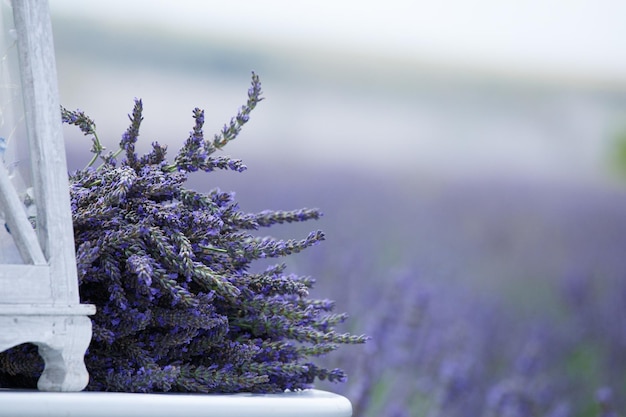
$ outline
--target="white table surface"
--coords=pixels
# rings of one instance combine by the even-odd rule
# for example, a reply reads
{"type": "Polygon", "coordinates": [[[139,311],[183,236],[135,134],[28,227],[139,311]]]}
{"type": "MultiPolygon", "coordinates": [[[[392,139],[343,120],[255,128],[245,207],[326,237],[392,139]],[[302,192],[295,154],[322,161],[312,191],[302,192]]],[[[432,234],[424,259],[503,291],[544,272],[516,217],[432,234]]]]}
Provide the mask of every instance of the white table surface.
{"type": "Polygon", "coordinates": [[[339,395],[319,390],[308,390],[275,394],[194,394],[176,393],[154,394],[95,392],[46,392],[27,390],[0,389],[0,417],[168,417],[333,417],[351,417],[352,409],[349,400],[339,395]]]}

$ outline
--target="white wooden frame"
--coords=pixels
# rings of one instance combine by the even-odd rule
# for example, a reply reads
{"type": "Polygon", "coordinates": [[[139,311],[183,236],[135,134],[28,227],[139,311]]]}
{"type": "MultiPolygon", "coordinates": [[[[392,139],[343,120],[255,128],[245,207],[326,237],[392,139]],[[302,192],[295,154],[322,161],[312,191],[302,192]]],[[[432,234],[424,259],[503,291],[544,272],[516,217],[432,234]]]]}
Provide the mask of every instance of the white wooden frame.
{"type": "Polygon", "coordinates": [[[88,375],[84,362],[84,355],[91,339],[91,322],[87,316],[96,312],[93,305],[81,305],[79,298],[67,169],[61,122],[55,59],[48,0],[13,0],[12,5],[16,32],[25,116],[37,216],[36,231],[32,228],[19,198],[9,179],[5,166],[0,161],[0,204],[4,209],[6,221],[25,264],[14,265],[0,264],[0,352],[26,342],[35,343],[45,363],[45,368],[38,382],[38,389],[45,391],[80,391],[88,384],[88,375]]]}

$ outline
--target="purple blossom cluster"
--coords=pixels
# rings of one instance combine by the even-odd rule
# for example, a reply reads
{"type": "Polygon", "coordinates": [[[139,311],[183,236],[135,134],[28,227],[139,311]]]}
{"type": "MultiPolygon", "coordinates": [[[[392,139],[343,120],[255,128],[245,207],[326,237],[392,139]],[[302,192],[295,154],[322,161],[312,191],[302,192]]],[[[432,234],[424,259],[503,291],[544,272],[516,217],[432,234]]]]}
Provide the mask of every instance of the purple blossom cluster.
{"type": "MultiPolygon", "coordinates": [[[[308,297],[315,280],[287,273],[285,263],[273,265],[260,272],[252,272],[250,266],[255,260],[282,257],[299,252],[324,240],[324,233],[317,231],[300,240],[259,237],[256,232],[271,225],[318,219],[322,214],[316,209],[246,213],[241,211],[232,194],[215,189],[205,194],[185,187],[189,172],[222,169],[244,171],[241,161],[213,154],[236,137],[261,98],[261,86],[257,75],[253,73],[247,103],[213,140],[204,139],[204,112],[198,108],[193,111],[195,125],[188,138],[171,163],[166,158],[166,147],[154,142],[150,153],[140,157],[135,152],[142,116],[142,101],[136,100],[128,128],[121,137],[120,150],[106,154],[96,134],[95,123],[81,112],[62,109],[63,122],[78,126],[84,134],[92,136],[94,157],[87,167],[69,175],[81,302],[97,305],[97,313],[93,318],[93,338],[85,359],[90,375],[89,390],[137,392],[276,392],[309,388],[316,379],[337,382],[347,379],[343,371],[316,365],[312,360],[337,349],[340,344],[362,344],[367,337],[338,332],[335,327],[346,320],[346,314],[333,314],[334,302],[308,297]]],[[[31,345],[23,345],[0,354],[0,386],[31,386],[42,370],[42,363],[31,345]]]]}

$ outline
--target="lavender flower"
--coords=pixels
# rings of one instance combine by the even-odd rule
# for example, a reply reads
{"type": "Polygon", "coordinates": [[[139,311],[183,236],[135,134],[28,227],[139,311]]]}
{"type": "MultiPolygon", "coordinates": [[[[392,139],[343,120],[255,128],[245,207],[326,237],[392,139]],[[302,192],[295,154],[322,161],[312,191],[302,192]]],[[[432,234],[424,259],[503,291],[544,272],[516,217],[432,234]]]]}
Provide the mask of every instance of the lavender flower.
{"type": "MultiPolygon", "coordinates": [[[[346,319],[345,314],[333,314],[333,302],[307,298],[314,280],[284,272],[285,265],[276,265],[260,273],[249,273],[250,264],[256,259],[281,257],[299,252],[324,240],[323,232],[317,231],[300,240],[253,236],[253,231],[279,223],[298,222],[321,217],[319,210],[241,212],[231,194],[215,190],[203,195],[184,187],[188,172],[227,169],[242,172],[245,168],[241,161],[213,154],[237,136],[261,97],[259,77],[253,73],[247,103],[212,141],[205,140],[203,135],[204,111],[194,108],[195,125],[187,140],[172,162],[166,161],[166,148],[154,142],[150,154],[139,157],[135,151],[142,119],[142,101],[136,100],[128,129],[123,133],[118,151],[102,156],[103,148],[96,134],[95,123],[81,112],[62,110],[63,121],[78,126],[84,134],[92,136],[94,157],[86,168],[70,175],[70,184],[81,301],[98,306],[93,321],[93,339],[85,359],[90,375],[89,390],[145,392],[158,391],[229,392],[275,392],[308,388],[316,379],[337,382],[347,379],[343,371],[316,365],[310,360],[337,349],[338,345],[364,343],[366,337],[340,333],[334,328],[346,319]],[[125,156],[118,164],[117,156],[125,156]],[[101,164],[93,168],[99,157],[101,164]]],[[[0,354],[0,383],[9,386],[29,386],[41,371],[41,362],[32,347],[24,346],[0,354]]]]}

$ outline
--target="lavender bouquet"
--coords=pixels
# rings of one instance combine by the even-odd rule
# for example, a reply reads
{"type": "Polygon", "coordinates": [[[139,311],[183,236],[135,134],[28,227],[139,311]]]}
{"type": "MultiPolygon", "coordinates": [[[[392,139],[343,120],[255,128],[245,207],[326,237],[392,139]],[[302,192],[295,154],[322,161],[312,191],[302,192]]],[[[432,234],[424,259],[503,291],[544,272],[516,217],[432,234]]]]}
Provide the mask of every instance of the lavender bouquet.
{"type": "MultiPolygon", "coordinates": [[[[281,240],[253,235],[254,231],[277,224],[317,219],[322,214],[316,209],[243,213],[230,194],[217,189],[205,194],[184,187],[189,172],[223,169],[242,171],[247,169],[240,160],[214,154],[236,137],[254,108],[262,100],[260,79],[253,73],[247,102],[233,119],[210,141],[203,134],[204,112],[197,108],[192,112],[196,123],[189,137],[172,161],[166,160],[166,147],[153,142],[151,152],[141,157],[134,152],[142,117],[142,102],[136,99],[128,128],[122,136],[119,150],[105,154],[93,121],[82,112],[62,109],[63,122],[78,126],[85,135],[91,136],[93,157],[87,167],[69,175],[81,302],[97,305],[97,313],[93,318],[93,338],[85,359],[90,375],[89,390],[136,392],[275,392],[308,388],[316,380],[344,381],[346,377],[342,370],[317,366],[310,359],[337,349],[339,344],[363,343],[366,337],[338,333],[334,327],[346,319],[346,314],[332,314],[333,302],[307,298],[314,279],[285,273],[285,264],[277,264],[260,273],[250,273],[251,262],[261,258],[277,258],[299,252],[324,240],[322,231],[311,232],[304,240],[281,240]]],[[[34,386],[44,366],[32,345],[22,345],[0,354],[0,386],[17,387],[34,386]]]]}

